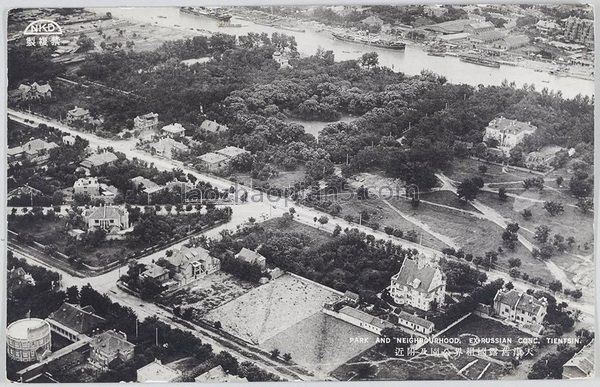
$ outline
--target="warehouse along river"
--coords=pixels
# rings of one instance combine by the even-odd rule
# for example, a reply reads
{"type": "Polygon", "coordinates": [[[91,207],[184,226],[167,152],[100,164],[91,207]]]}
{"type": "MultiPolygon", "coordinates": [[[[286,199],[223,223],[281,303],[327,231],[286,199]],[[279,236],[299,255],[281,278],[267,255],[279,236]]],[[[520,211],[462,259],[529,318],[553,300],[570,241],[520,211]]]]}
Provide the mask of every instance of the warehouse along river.
{"type": "Polygon", "coordinates": [[[146,7],[142,8],[89,8],[89,10],[99,13],[111,12],[113,17],[143,24],[152,23],[156,25],[182,29],[189,33],[191,28],[235,35],[244,35],[250,32],[260,33],[265,32],[269,34],[277,32],[295,36],[300,54],[313,55],[319,47],[334,51],[336,60],[356,59],[366,52],[378,52],[380,65],[389,67],[396,71],[401,71],[409,75],[419,74],[423,70],[429,70],[446,77],[449,82],[458,84],[463,83],[474,86],[481,85],[499,85],[505,80],[513,82],[519,87],[526,83],[535,85],[536,90],[548,89],[562,92],[563,96],[570,98],[580,94],[590,96],[594,94],[594,81],[568,77],[560,77],[522,67],[503,65],[498,69],[461,62],[457,57],[441,57],[429,56],[421,47],[408,45],[405,51],[396,51],[334,40],[327,31],[317,32],[308,29],[304,32],[297,32],[259,25],[247,20],[232,19],[232,23],[241,24],[240,28],[223,28],[218,26],[218,21],[207,17],[180,13],[177,7],[146,7]]]}

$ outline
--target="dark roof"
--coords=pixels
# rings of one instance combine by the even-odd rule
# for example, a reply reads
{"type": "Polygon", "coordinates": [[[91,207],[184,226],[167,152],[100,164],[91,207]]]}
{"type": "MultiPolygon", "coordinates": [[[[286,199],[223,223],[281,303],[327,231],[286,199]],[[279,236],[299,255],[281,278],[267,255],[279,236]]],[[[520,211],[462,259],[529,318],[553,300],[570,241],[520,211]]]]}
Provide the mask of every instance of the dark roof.
{"type": "Polygon", "coordinates": [[[97,351],[102,353],[111,359],[119,354],[117,353],[126,353],[134,350],[135,345],[127,341],[125,334],[111,330],[98,335],[94,336],[93,340],[90,345],[97,351]]]}
{"type": "Polygon", "coordinates": [[[356,293],[350,291],[346,291],[344,294],[345,297],[348,298],[358,301],[359,299],[359,295],[356,293]]]}
{"type": "Polygon", "coordinates": [[[419,291],[428,292],[430,291],[430,287],[436,272],[440,270],[437,266],[430,264],[419,265],[416,260],[409,259],[405,259],[399,273],[395,275],[392,279],[396,284],[409,286],[419,291]]]}
{"type": "Polygon", "coordinates": [[[48,319],[53,320],[81,334],[90,332],[104,323],[106,319],[94,314],[94,310],[92,306],[81,307],[77,305],[70,304],[65,302],[59,309],[49,315],[48,319]]]}
{"type": "Polygon", "coordinates": [[[563,377],[574,378],[588,377],[594,374],[594,339],[589,344],[584,347],[569,360],[563,367],[563,377]]]}
{"type": "Polygon", "coordinates": [[[344,306],[339,312],[340,314],[344,314],[371,325],[381,329],[388,328],[393,328],[394,324],[380,318],[376,317],[357,309],[348,306],[344,306]]]}
{"type": "Polygon", "coordinates": [[[536,299],[536,298],[528,294],[523,294],[514,289],[507,292],[503,292],[502,290],[499,290],[496,296],[498,302],[509,306],[516,309],[525,311],[533,314],[537,314],[542,308],[547,308],[543,300],[536,299]]]}
{"type": "Polygon", "coordinates": [[[413,323],[416,325],[421,326],[428,329],[434,327],[434,323],[431,321],[422,318],[412,314],[410,314],[404,311],[402,311],[398,314],[399,319],[405,320],[413,323]]]}

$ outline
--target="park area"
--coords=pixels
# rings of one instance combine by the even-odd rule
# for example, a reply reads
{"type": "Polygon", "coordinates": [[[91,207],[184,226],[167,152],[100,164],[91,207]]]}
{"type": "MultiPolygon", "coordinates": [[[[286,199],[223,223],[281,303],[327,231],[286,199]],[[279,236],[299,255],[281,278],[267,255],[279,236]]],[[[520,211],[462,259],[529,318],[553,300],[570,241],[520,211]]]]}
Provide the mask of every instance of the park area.
{"type": "Polygon", "coordinates": [[[267,340],[291,327],[295,324],[320,312],[324,303],[336,300],[340,295],[336,291],[290,274],[286,274],[278,278],[258,287],[206,314],[205,319],[213,322],[220,321],[224,330],[253,344],[263,345],[267,340]]]}

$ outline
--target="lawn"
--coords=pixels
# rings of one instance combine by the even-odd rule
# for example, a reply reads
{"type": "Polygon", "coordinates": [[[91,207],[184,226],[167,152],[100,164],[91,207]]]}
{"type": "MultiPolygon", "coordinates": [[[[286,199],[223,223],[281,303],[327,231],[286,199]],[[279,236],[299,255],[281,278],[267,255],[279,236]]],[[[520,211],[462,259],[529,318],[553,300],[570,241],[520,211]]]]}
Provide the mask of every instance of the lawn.
{"type": "Polygon", "coordinates": [[[328,373],[369,348],[375,344],[376,335],[372,333],[323,313],[318,312],[263,342],[263,347],[268,350],[277,349],[284,353],[290,353],[294,362],[313,372],[318,376],[326,377],[328,373]],[[350,340],[359,338],[362,340],[350,340]]]}
{"type": "Polygon", "coordinates": [[[293,187],[295,183],[304,182],[305,178],[305,170],[304,166],[299,166],[295,171],[280,171],[279,174],[273,176],[266,180],[251,179],[250,174],[236,173],[231,176],[238,182],[245,185],[250,186],[251,180],[255,187],[268,183],[270,187],[274,188],[285,189],[289,187],[293,187]]]}
{"type": "MultiPolygon", "coordinates": [[[[403,212],[418,219],[429,226],[432,231],[445,235],[450,238],[467,253],[471,253],[475,256],[482,256],[488,251],[495,251],[502,246],[502,235],[503,229],[493,222],[454,210],[422,203],[415,209],[407,201],[395,200],[389,202],[403,212]]],[[[503,251],[498,258],[498,264],[503,267],[507,267],[509,258],[519,258],[522,262],[521,271],[526,272],[531,276],[536,276],[548,281],[554,278],[543,263],[533,258],[528,250],[523,246],[519,245],[513,252],[503,247],[503,251]]]]}
{"type": "Polygon", "coordinates": [[[180,289],[173,293],[161,297],[160,302],[166,305],[180,305],[182,309],[192,308],[195,317],[202,318],[210,311],[219,307],[241,296],[257,286],[255,284],[245,281],[240,280],[233,276],[222,271],[218,271],[197,281],[192,288],[180,289]]]}
{"type": "Polygon", "coordinates": [[[224,330],[247,341],[263,346],[266,341],[303,320],[321,311],[323,304],[338,299],[340,294],[332,290],[305,280],[300,279],[290,274],[285,275],[256,288],[208,313],[205,318],[210,321],[220,321],[224,330]]]}
{"type": "MultiPolygon", "coordinates": [[[[365,200],[359,200],[355,197],[348,201],[339,201],[343,211],[337,216],[342,217],[349,215],[357,219],[362,211],[368,211],[370,217],[368,222],[372,223],[374,222],[379,224],[381,231],[387,226],[401,230],[405,233],[411,230],[413,230],[422,236],[422,245],[437,249],[442,249],[448,246],[443,242],[434,237],[425,230],[405,219],[400,216],[392,210],[379,198],[372,198],[365,200]]],[[[390,199],[389,202],[400,201],[404,201],[404,199],[390,199]]]]}
{"type": "Polygon", "coordinates": [[[484,182],[504,182],[521,181],[527,178],[540,176],[541,175],[513,169],[509,169],[508,172],[503,172],[503,167],[493,164],[489,164],[468,158],[464,159],[460,158],[455,158],[452,164],[451,170],[446,172],[446,175],[450,178],[457,181],[461,181],[468,178],[479,176],[483,178],[484,182]],[[481,174],[478,167],[484,164],[487,168],[486,173],[481,174]]]}

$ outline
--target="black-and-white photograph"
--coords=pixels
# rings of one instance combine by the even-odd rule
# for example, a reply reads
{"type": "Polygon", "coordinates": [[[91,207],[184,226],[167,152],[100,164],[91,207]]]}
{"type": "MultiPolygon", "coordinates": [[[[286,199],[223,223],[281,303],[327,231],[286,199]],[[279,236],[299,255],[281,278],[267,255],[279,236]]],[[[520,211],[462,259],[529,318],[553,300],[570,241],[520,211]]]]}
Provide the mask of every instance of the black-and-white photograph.
{"type": "Polygon", "coordinates": [[[5,351],[7,380],[25,383],[352,381],[577,379],[594,377],[595,287],[594,228],[594,8],[585,4],[419,4],[202,6],[127,7],[13,8],[7,14],[6,220],[5,351]]]}

